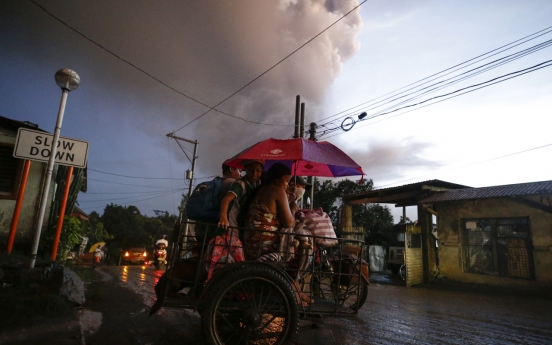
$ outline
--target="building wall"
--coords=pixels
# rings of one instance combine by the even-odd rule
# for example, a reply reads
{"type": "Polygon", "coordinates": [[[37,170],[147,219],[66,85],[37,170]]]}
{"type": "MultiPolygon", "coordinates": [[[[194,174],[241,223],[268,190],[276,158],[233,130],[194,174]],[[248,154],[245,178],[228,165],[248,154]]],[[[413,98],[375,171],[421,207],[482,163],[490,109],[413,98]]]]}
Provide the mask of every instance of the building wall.
{"type": "MultiPolygon", "coordinates": [[[[506,198],[500,199],[484,199],[468,201],[446,202],[434,204],[434,209],[440,214],[437,218],[437,226],[439,237],[439,257],[441,274],[453,281],[495,285],[519,288],[552,288],[552,214],[510,200],[506,198]],[[532,237],[533,250],[529,254],[533,256],[535,279],[531,280],[501,277],[492,275],[469,273],[464,272],[462,258],[462,229],[461,218],[509,218],[511,217],[528,217],[530,222],[530,230],[532,237]]],[[[525,199],[543,203],[540,196],[525,197],[525,199]]],[[[551,196],[547,196],[543,201],[550,200],[551,196]]]]}
{"type": "MultiPolygon", "coordinates": [[[[15,244],[23,242],[31,241],[35,233],[36,221],[40,204],[40,196],[42,189],[42,181],[46,165],[45,163],[32,161],[30,170],[16,234],[15,240],[15,244]]],[[[4,244],[10,231],[16,199],[0,199],[0,238],[4,244]]],[[[17,133],[0,128],[0,142],[3,143],[15,144],[16,135],[17,133]]],[[[45,226],[48,222],[48,217],[50,206],[48,202],[43,225],[45,226]]],[[[50,198],[47,200],[52,200],[53,190],[53,183],[49,190],[50,198]]]]}

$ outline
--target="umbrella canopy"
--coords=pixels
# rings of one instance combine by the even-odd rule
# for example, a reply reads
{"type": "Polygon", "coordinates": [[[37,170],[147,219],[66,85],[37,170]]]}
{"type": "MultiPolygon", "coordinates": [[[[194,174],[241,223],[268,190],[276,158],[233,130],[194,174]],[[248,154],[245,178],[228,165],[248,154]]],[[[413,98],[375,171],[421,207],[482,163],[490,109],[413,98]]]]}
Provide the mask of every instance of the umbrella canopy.
{"type": "Polygon", "coordinates": [[[89,253],[94,253],[97,247],[101,245],[103,247],[107,244],[104,242],[96,242],[98,243],[93,244],[89,250],[89,253]]]}
{"type": "Polygon", "coordinates": [[[265,160],[265,170],[269,168],[272,164],[279,162],[287,165],[292,171],[292,175],[307,176],[334,177],[364,175],[361,167],[346,154],[334,145],[328,142],[322,141],[318,142],[308,140],[303,138],[285,139],[277,139],[271,138],[260,142],[248,148],[223,163],[226,165],[237,168],[243,168],[243,161],[250,159],[261,159],[265,160]]]}

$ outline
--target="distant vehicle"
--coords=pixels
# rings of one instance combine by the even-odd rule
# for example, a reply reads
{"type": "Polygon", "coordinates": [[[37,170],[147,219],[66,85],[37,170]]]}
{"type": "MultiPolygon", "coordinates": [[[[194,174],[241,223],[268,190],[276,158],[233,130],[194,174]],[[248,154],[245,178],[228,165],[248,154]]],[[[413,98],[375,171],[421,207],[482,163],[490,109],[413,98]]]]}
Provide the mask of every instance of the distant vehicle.
{"type": "Polygon", "coordinates": [[[167,259],[167,252],[166,247],[164,243],[158,243],[155,248],[153,254],[153,262],[156,269],[160,269],[162,266],[167,264],[166,257],[167,259]]]}
{"type": "Polygon", "coordinates": [[[142,265],[148,263],[148,254],[146,248],[142,246],[132,247],[126,249],[121,252],[121,263],[126,264],[130,263],[134,264],[138,264],[142,265]]]}

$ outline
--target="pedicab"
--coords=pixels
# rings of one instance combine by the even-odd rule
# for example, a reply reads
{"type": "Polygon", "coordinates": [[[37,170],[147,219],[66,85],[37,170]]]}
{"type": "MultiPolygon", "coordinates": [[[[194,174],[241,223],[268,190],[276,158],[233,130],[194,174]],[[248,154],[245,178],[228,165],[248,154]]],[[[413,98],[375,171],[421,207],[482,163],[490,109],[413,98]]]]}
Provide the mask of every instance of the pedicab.
{"type": "MultiPolygon", "coordinates": [[[[176,226],[166,271],[155,286],[157,299],[149,314],[155,313],[160,307],[192,309],[201,314],[201,328],[207,342],[211,344],[284,344],[296,332],[316,327],[327,316],[355,316],[366,301],[368,290],[368,265],[363,259],[364,241],[339,238],[334,235],[303,234],[303,240],[313,244],[311,248],[297,247],[294,234],[289,231],[276,232],[280,239],[280,247],[272,261],[258,252],[261,243],[242,242],[237,243],[220,233],[215,224],[187,221],[176,226]],[[196,237],[186,229],[201,226],[203,236],[196,237]]],[[[316,142],[298,138],[285,140],[270,139],[257,143],[228,160],[223,164],[242,169],[243,161],[249,159],[265,159],[265,169],[275,162],[286,163],[294,175],[338,177],[343,176],[363,175],[361,167],[335,146],[326,142],[316,142]]],[[[252,229],[237,229],[244,232],[263,231],[252,229]]]]}
{"type": "MultiPolygon", "coordinates": [[[[255,259],[235,260],[235,251],[242,250],[246,253],[251,251],[248,243],[238,244],[230,241],[208,245],[208,235],[217,232],[214,224],[201,224],[209,229],[202,240],[183,233],[184,225],[176,228],[177,236],[170,242],[180,244],[171,246],[170,257],[165,273],[161,277],[155,287],[157,299],[149,314],[155,313],[159,308],[179,308],[196,310],[201,316],[201,330],[208,344],[283,344],[299,331],[315,328],[327,316],[355,316],[366,301],[368,290],[368,264],[362,259],[364,242],[356,240],[311,236],[312,243],[332,241],[331,253],[327,247],[315,246],[310,250],[293,251],[294,245],[283,249],[277,254],[284,260],[262,261],[255,259]],[[212,251],[218,250],[221,254],[213,260],[212,251]],[[213,272],[213,264],[219,267],[213,272]]],[[[291,235],[287,232],[279,232],[280,239],[291,235]]],[[[198,222],[187,222],[188,227],[199,226],[198,222]]],[[[241,229],[245,231],[261,231],[252,229],[241,229]]]]}

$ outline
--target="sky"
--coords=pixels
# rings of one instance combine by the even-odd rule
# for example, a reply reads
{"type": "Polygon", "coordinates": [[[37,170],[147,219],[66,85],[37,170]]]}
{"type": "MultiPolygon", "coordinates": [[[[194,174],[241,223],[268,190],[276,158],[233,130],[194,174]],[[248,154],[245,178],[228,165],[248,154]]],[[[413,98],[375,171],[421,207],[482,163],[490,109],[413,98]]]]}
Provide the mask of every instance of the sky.
{"type": "MultiPolygon", "coordinates": [[[[83,211],[103,213],[106,204],[133,205],[150,217],[156,209],[176,214],[182,193],[189,191],[185,173],[190,168],[194,145],[168,138],[167,133],[198,142],[194,184],[219,174],[221,163],[254,143],[271,137],[285,139],[292,137],[297,94],[305,105],[305,123],[317,122],[317,139],[332,142],[356,161],[378,189],[435,179],[476,187],[550,180],[552,89],[551,49],[547,41],[552,39],[552,2],[547,0],[487,1],[282,0],[194,1],[56,1],[5,1],[0,12],[0,116],[38,124],[40,128],[53,133],[61,96],[53,77],[59,68],[71,68],[81,76],[80,86],[69,94],[60,135],[90,142],[88,165],[88,191],[79,195],[78,202],[83,211]],[[346,116],[357,122],[348,132],[340,127],[346,116]],[[360,122],[357,116],[364,111],[368,115],[360,122]]],[[[396,222],[403,209],[389,205],[396,222]]],[[[408,218],[417,219],[414,206],[407,209],[408,218]]]]}

